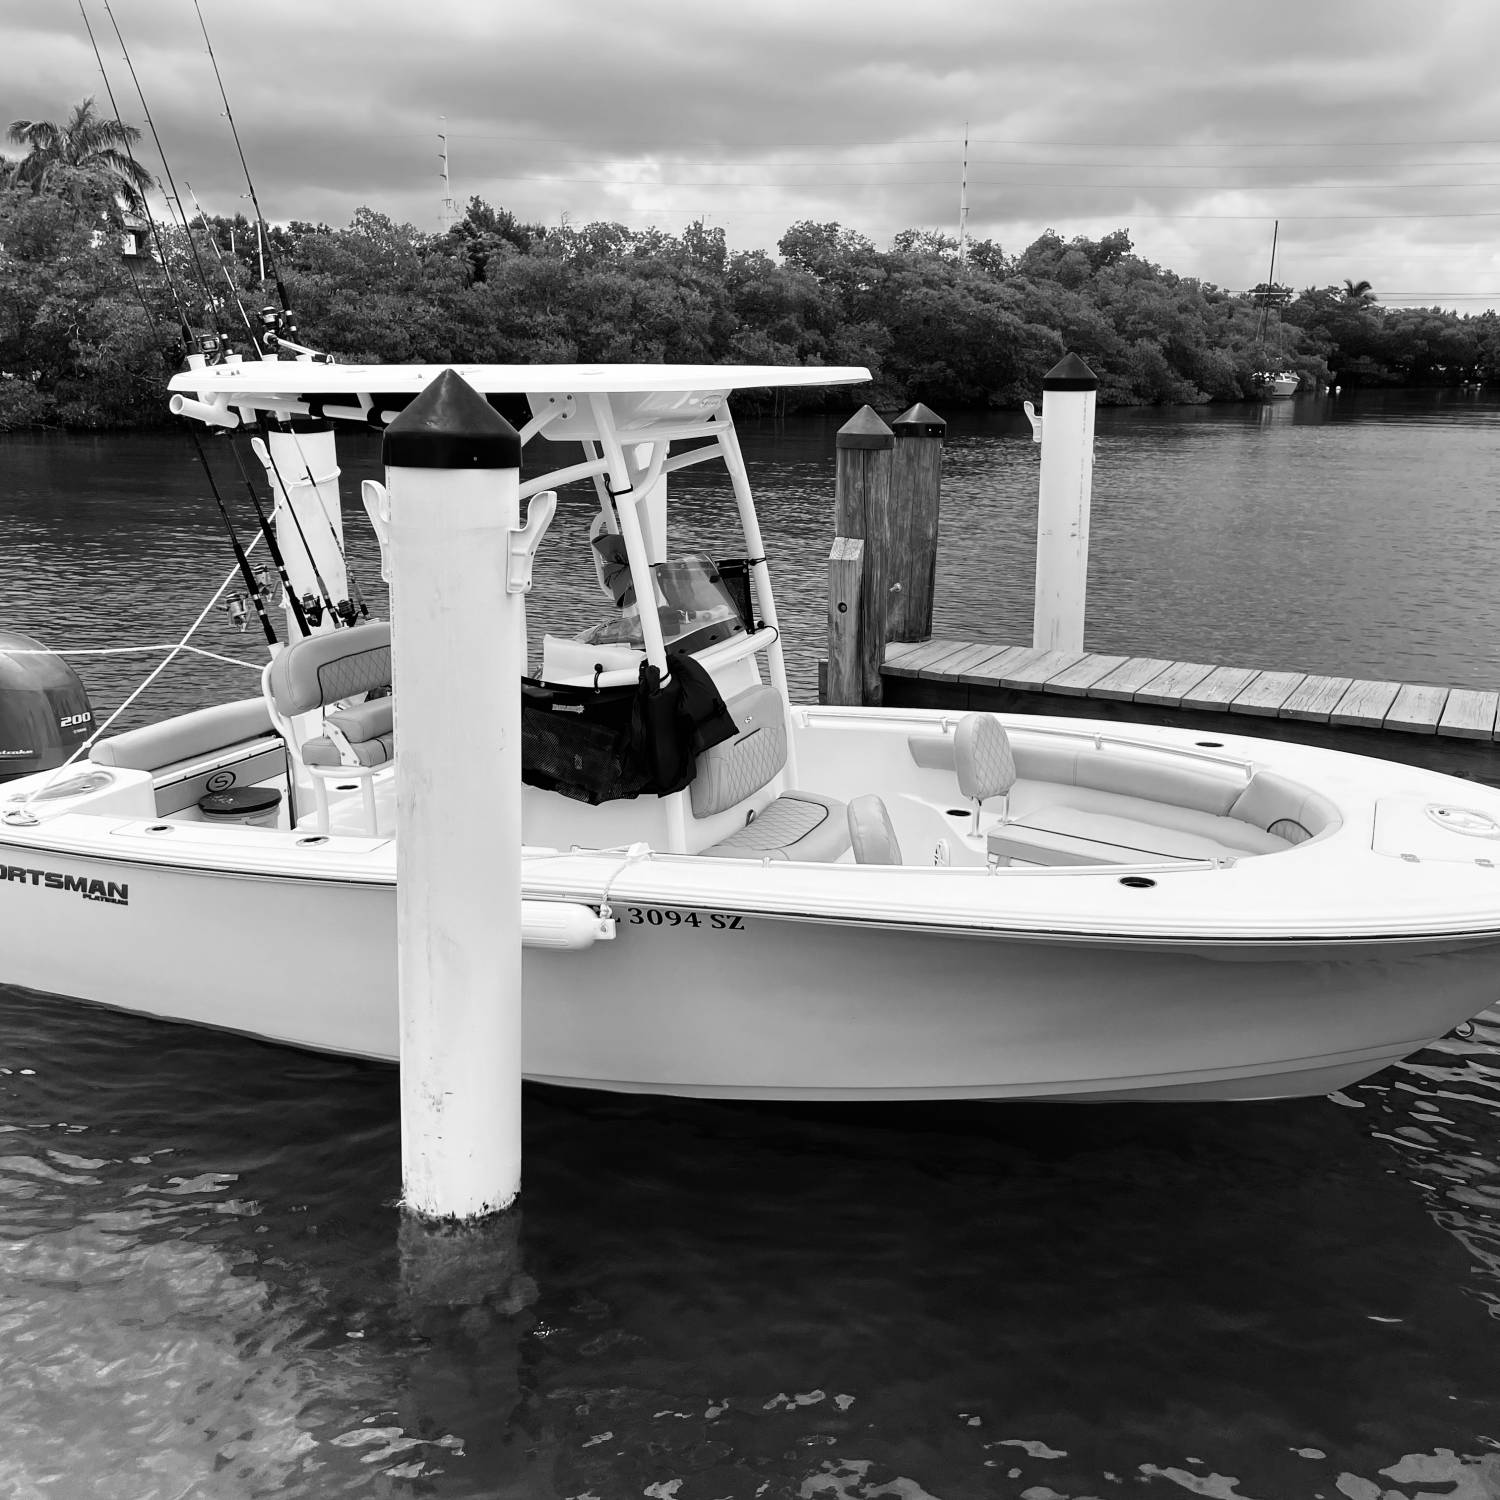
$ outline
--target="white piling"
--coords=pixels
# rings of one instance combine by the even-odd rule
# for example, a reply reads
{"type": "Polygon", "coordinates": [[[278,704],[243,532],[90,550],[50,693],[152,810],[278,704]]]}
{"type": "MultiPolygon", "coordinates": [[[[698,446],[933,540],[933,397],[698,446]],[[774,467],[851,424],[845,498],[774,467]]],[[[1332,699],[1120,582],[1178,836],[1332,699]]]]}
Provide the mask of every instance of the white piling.
{"type": "Polygon", "coordinates": [[[447,369],[387,428],[383,448],[391,510],[393,663],[396,733],[398,979],[400,1010],[403,1206],[423,1218],[470,1222],[509,1206],[519,1193],[521,1160],[521,826],[520,705],[522,593],[507,591],[512,532],[518,527],[520,442],[517,432],[461,377],[447,369]]]}
{"type": "Polygon", "coordinates": [[[1040,490],[1037,535],[1033,647],[1044,649],[1083,651],[1097,378],[1078,356],[1069,354],[1043,378],[1040,490]]]}

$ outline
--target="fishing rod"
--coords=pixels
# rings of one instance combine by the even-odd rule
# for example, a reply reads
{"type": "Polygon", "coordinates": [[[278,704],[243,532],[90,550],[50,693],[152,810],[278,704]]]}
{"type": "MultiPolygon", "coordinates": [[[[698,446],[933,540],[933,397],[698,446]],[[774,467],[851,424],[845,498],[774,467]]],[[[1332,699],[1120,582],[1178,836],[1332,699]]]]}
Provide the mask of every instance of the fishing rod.
{"type": "MultiPolygon", "coordinates": [[[[266,608],[262,580],[253,570],[223,498],[198,432],[189,424],[194,445],[227,532],[247,593],[259,617],[269,647],[279,645],[279,640],[266,608]]],[[[177,312],[185,347],[192,352],[197,346],[184,300],[170,272],[159,227],[147,196],[144,192],[141,197],[142,206],[156,249],[164,280],[177,312]]],[[[135,165],[135,160],[92,26],[83,3],[79,0],[79,8],[92,46],[128,159],[135,165]]],[[[132,268],[131,279],[153,334],[159,333],[157,319],[132,268]]],[[[307,633],[306,623],[302,621],[303,634],[307,633]]]]}
{"type": "MultiPolygon", "coordinates": [[[[258,236],[269,260],[282,310],[278,317],[270,307],[262,312],[262,329],[258,338],[252,330],[252,340],[263,356],[284,346],[316,358],[320,357],[291,341],[297,331],[274,243],[259,200],[199,1],[194,0],[196,13],[254,210],[258,236]]],[[[358,604],[347,598],[336,604],[318,565],[301,520],[269,442],[269,430],[262,419],[261,425],[268,437],[256,443],[256,451],[274,474],[285,508],[289,512],[312,571],[322,603],[335,625],[353,626],[357,613],[368,617],[368,610],[356,581],[351,580],[351,592],[358,604]]],[[[308,484],[313,488],[337,554],[348,568],[338,533],[327,513],[305,455],[301,456],[308,484]]],[[[321,622],[321,613],[312,594],[300,601],[288,585],[288,598],[301,617],[310,616],[314,625],[321,622]]],[[[264,529],[270,535],[257,499],[255,504],[264,529]]]]}
{"type": "MultiPolygon", "coordinates": [[[[293,588],[274,532],[261,507],[237,446],[230,444],[259,525],[259,529],[280,579],[296,622],[303,637],[311,633],[302,605],[293,588]]],[[[217,484],[197,429],[189,423],[196,450],[223,517],[249,592],[268,632],[268,645],[276,640],[264,607],[264,586],[259,576],[248,572],[248,554],[240,544],[217,484]]],[[[148,199],[143,195],[142,205],[157,252],[158,263],[177,311],[186,350],[210,355],[217,352],[217,341],[213,349],[201,349],[186,312],[186,305],[170,269],[159,226],[148,199]]],[[[123,124],[108,76],[83,0],[78,2],[117,124],[123,124]]],[[[149,323],[156,328],[156,317],[136,284],[149,323]]],[[[123,138],[128,159],[135,161],[128,138],[123,138]]]]}
{"type": "MultiPolygon", "coordinates": [[[[160,230],[146,194],[142,192],[141,200],[163,275],[177,312],[185,349],[196,350],[197,344],[184,302],[168,268],[160,230]]],[[[79,0],[79,6],[116,123],[121,129],[121,140],[128,158],[133,166],[137,165],[113,92],[91,24],[82,0],[79,0]]],[[[142,295],[141,300],[149,322],[155,327],[155,317],[142,295]]]]}
{"type": "MultiPolygon", "coordinates": [[[[312,570],[322,603],[320,607],[312,595],[308,596],[315,608],[305,610],[315,624],[320,623],[322,610],[326,609],[335,624],[353,625],[353,621],[340,613],[321,573],[286,484],[269,442],[269,430],[262,419],[261,426],[267,437],[253,439],[252,444],[257,454],[271,469],[284,500],[284,508],[291,517],[312,570]]],[[[308,601],[304,600],[302,605],[306,608],[308,601]]],[[[307,478],[312,482],[310,471],[307,478]]]]}
{"type": "Polygon", "coordinates": [[[264,512],[238,446],[231,437],[229,445],[246,491],[256,515],[261,537],[265,540],[269,556],[282,584],[285,598],[302,636],[306,637],[312,632],[303,603],[293,588],[286,563],[273,527],[264,512]]]}
{"type": "MultiPolygon", "coordinates": [[[[252,569],[247,552],[240,541],[215,479],[196,427],[192,429],[193,439],[208,478],[213,495],[229,536],[249,600],[253,603],[269,646],[274,648],[280,643],[267,609],[263,595],[264,583],[252,569]]],[[[235,601],[231,598],[230,606],[233,619],[235,601]]],[[[239,617],[242,621],[242,606],[239,617]]]]}
{"type": "Polygon", "coordinates": [[[239,312],[253,346],[260,354],[261,348],[256,331],[251,323],[236,285],[203,208],[189,182],[185,179],[185,185],[193,201],[210,247],[228,285],[236,307],[239,312]]]}
{"type": "Polygon", "coordinates": [[[251,200],[262,235],[282,309],[281,321],[283,331],[294,338],[297,332],[288,295],[283,281],[272,238],[259,204],[253,181],[232,114],[222,77],[198,0],[194,0],[195,9],[225,109],[225,116],[229,124],[245,177],[251,200]]]}
{"type": "Polygon", "coordinates": [[[189,248],[205,298],[205,309],[213,326],[217,346],[212,353],[217,357],[222,351],[225,342],[210,288],[178,194],[172,172],[119,26],[108,0],[102,0],[122,50],[122,55],[136,88],[144,114],[170,187],[169,206],[174,200],[182,220],[189,248]]]}
{"type": "Polygon", "coordinates": [[[347,554],[338,529],[334,524],[300,439],[293,428],[291,434],[308,484],[317,498],[319,511],[329,532],[335,550],[344,566],[350,594],[336,606],[336,614],[347,626],[356,623],[356,611],[360,617],[368,618],[369,611],[356,577],[348,565],[347,554]]]}

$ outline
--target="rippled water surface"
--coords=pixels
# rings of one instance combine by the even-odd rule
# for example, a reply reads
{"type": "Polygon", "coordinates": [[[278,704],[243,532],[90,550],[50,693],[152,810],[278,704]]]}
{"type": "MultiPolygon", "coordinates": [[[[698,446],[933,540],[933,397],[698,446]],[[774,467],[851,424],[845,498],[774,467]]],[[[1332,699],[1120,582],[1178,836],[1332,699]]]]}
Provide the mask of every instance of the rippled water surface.
{"type": "MultiPolygon", "coordinates": [[[[477,1241],[428,1238],[400,1224],[396,1072],[142,1020],[0,986],[0,1495],[63,1497],[437,1496],[1071,1500],[1134,1493],[1373,1500],[1500,1495],[1500,1015],[1333,1099],[1253,1106],[799,1108],[651,1100],[529,1089],[521,1214],[477,1241]]],[[[1497,408],[1480,400],[1342,402],[1101,416],[1090,645],[1179,657],[1494,686],[1497,408]]],[[[73,647],[175,639],[229,566],[189,448],[157,437],[0,441],[7,530],[0,622],[73,647]]],[[[956,419],[947,453],[939,629],[1017,641],[1028,636],[1036,451],[1014,423],[956,419]]],[[[791,631],[821,616],[836,422],[755,431],[748,446],[791,631]]],[[[250,672],[199,659],[162,679],[156,709],[254,690],[250,672]]],[[[95,657],[84,671],[99,704],[116,702],[142,669],[95,657]]],[[[259,933],[223,963],[256,965],[268,986],[297,984],[259,933]]],[[[714,481],[694,477],[684,509],[712,542],[714,481]]],[[[215,619],[206,645],[251,662],[257,652],[215,619]]],[[[559,626],[590,617],[587,589],[574,588],[554,615],[559,626]]],[[[806,691],[818,643],[803,639],[792,658],[806,691]]],[[[346,458],[349,481],[375,471],[376,448],[346,458]]],[[[360,526],[352,548],[373,580],[372,547],[360,526]]],[[[587,525],[582,497],[559,525],[587,525]]]]}

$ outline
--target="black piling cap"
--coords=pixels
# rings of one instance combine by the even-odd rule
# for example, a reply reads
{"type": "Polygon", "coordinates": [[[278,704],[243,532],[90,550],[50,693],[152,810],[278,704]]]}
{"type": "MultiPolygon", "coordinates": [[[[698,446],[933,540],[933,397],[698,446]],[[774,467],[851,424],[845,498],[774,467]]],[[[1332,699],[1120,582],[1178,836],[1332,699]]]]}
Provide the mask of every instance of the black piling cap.
{"type": "Polygon", "coordinates": [[[521,440],[518,432],[476,389],[450,368],[442,371],[385,429],[381,456],[386,467],[433,469],[519,469],[521,460],[521,440]]]}
{"type": "Polygon", "coordinates": [[[914,436],[944,438],[947,422],[920,401],[909,408],[894,419],[891,425],[895,435],[902,437],[914,436]]]}
{"type": "Polygon", "coordinates": [[[1099,383],[1096,375],[1078,355],[1069,353],[1043,377],[1042,391],[1096,391],[1099,383]]]}
{"type": "Polygon", "coordinates": [[[840,449],[878,449],[893,448],[895,439],[892,430],[869,405],[864,405],[839,431],[836,438],[836,447],[840,449]]]}

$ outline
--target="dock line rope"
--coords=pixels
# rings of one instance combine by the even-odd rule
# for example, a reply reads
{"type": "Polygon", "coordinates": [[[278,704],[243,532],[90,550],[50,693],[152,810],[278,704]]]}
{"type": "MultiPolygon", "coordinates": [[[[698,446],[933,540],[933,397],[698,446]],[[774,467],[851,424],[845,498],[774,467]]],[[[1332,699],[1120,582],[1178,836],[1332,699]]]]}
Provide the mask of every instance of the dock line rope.
{"type": "MultiPolygon", "coordinates": [[[[44,791],[103,735],[109,728],[151,685],[183,650],[205,655],[215,655],[187,645],[189,640],[215,606],[228,587],[241,575],[238,562],[229,572],[192,623],[176,643],[162,648],[117,648],[123,650],[150,649],[165,649],[167,654],[139,685],[64,761],[54,768],[46,782],[28,797],[44,791]]],[[[12,822],[16,813],[22,809],[11,809],[4,814],[4,822],[12,822]]],[[[245,662],[233,662],[237,665],[248,666],[245,662]]],[[[256,545],[253,540],[247,554],[256,545]]],[[[218,658],[229,662],[232,658],[218,658]]]]}
{"type": "Polygon", "coordinates": [[[226,656],[216,652],[179,642],[107,648],[25,649],[5,649],[6,656],[23,656],[88,657],[155,653],[181,650],[227,664],[246,668],[260,674],[264,665],[226,656]]]}

